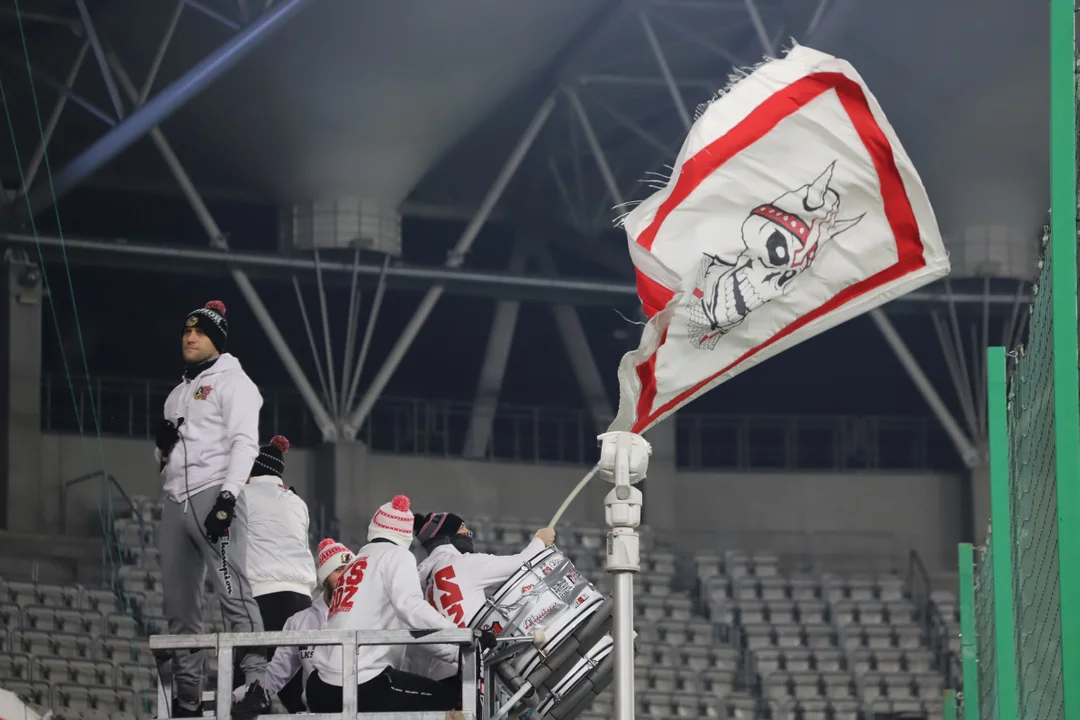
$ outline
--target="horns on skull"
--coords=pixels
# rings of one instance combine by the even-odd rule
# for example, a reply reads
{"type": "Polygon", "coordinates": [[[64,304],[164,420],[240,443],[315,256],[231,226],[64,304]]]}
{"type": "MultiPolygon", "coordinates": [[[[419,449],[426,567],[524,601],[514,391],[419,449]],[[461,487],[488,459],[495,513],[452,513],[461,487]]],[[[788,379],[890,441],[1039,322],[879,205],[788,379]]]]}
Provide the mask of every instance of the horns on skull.
{"type": "Polygon", "coordinates": [[[833,161],[808,187],[803,202],[805,211],[813,211],[821,208],[825,202],[825,195],[829,188],[835,167],[837,161],[833,161]]]}

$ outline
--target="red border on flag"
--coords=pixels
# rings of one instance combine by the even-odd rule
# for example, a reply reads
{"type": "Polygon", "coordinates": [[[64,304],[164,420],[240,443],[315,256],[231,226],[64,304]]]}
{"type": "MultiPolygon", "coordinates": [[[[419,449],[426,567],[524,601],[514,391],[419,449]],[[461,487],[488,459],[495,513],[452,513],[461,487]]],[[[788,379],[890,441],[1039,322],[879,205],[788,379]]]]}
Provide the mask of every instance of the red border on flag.
{"type": "MultiPolygon", "coordinates": [[[[886,219],[893,232],[898,260],[893,265],[841,291],[820,306],[800,317],[713,375],[701,381],[658,408],[653,409],[657,388],[655,373],[656,357],[667,338],[665,331],[656,350],[647,361],[636,368],[641,387],[632,432],[640,432],[659,417],[675,408],[717,378],[779,340],[856,298],[925,266],[925,260],[918,225],[888,139],[874,117],[862,87],[841,73],[816,73],[803,78],[774,93],[738,124],[685,162],[672,191],[659,208],[653,220],[637,238],[638,244],[650,251],[664,220],[708,177],[736,155],[765,136],[781,122],[827,91],[834,90],[873,162],[879,181],[886,219]]],[[[638,293],[647,316],[651,317],[667,305],[675,293],[635,269],[638,293]]]]}

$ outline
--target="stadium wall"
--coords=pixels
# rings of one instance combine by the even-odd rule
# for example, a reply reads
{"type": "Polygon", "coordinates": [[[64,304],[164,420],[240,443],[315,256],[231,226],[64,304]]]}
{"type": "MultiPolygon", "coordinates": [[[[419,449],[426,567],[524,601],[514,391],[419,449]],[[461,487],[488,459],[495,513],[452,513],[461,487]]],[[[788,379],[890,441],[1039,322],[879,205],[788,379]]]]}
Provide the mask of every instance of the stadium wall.
{"type": "MultiPolygon", "coordinates": [[[[647,521],[654,530],[684,548],[733,547],[781,551],[847,554],[898,552],[916,548],[932,572],[955,568],[955,546],[959,542],[962,511],[961,478],[943,473],[910,474],[881,472],[752,474],[681,472],[656,456],[645,489],[647,521]]],[[[349,501],[339,501],[334,510],[344,524],[343,537],[362,538],[372,509],[398,492],[410,495],[419,509],[445,507],[471,514],[545,522],[588,468],[518,464],[369,453],[358,443],[354,448],[349,501]]],[[[74,435],[43,434],[40,478],[26,504],[12,531],[65,533],[60,490],[65,481],[106,468],[130,495],[158,496],[160,488],[149,441],[109,437],[83,440],[74,435]]],[[[101,484],[97,480],[70,489],[66,503],[66,534],[97,534],[99,525],[98,500],[101,484]]],[[[310,504],[315,492],[315,452],[295,449],[288,453],[286,479],[310,504]]],[[[602,525],[605,484],[596,481],[575,501],[566,519],[602,525]]]]}

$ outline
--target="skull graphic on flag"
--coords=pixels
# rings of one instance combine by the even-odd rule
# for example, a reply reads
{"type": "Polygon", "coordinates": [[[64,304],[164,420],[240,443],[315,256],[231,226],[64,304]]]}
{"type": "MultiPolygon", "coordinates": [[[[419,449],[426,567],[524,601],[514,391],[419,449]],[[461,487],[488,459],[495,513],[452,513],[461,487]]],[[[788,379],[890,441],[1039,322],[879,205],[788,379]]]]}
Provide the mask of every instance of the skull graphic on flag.
{"type": "Polygon", "coordinates": [[[949,262],[922,182],[872,94],[848,62],[798,45],[783,58],[767,62],[733,84],[700,114],[684,143],[667,184],[623,219],[644,311],[650,318],[638,347],[620,362],[620,410],[610,429],[642,432],[706,391],[791,346],[949,273],[949,262]]]}

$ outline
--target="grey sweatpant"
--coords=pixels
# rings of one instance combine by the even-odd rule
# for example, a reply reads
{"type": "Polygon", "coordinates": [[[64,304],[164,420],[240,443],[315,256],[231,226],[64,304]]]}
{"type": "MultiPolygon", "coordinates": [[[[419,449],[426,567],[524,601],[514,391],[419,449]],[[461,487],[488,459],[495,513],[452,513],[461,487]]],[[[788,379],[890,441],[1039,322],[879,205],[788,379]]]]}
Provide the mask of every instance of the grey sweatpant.
{"type": "MultiPolygon", "coordinates": [[[[170,634],[198,634],[203,632],[202,598],[205,575],[209,568],[226,626],[230,632],[261,632],[263,628],[260,612],[252,594],[246,571],[246,529],[242,522],[233,522],[228,536],[213,545],[207,541],[203,524],[216,500],[221,486],[214,486],[196,494],[183,504],[166,499],[158,532],[164,608],[170,634]]],[[[190,703],[201,699],[206,651],[178,651],[174,658],[173,668],[178,699],[190,703]]],[[[257,648],[244,654],[240,664],[245,676],[245,684],[264,679],[267,661],[264,649],[257,648]]],[[[231,658],[219,658],[219,663],[233,663],[231,658]]]]}

